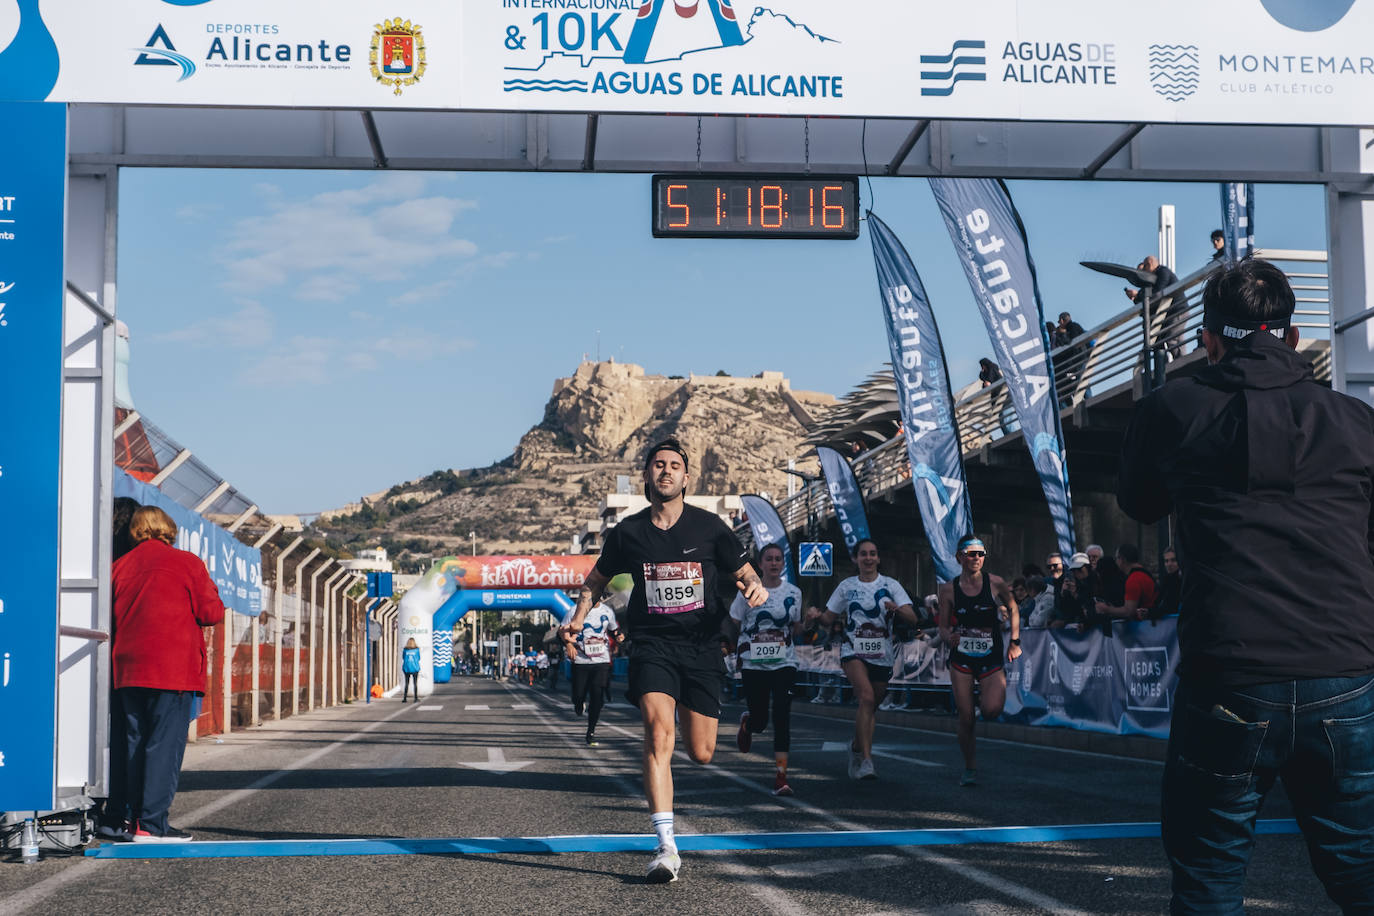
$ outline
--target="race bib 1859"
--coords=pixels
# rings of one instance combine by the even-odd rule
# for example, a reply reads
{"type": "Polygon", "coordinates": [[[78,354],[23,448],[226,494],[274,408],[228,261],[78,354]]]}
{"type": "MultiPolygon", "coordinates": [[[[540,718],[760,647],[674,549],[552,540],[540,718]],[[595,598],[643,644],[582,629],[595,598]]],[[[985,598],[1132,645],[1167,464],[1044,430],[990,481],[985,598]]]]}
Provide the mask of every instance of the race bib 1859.
{"type": "Polygon", "coordinates": [[[652,614],[676,614],[704,609],[704,582],[701,564],[696,562],[667,562],[663,563],[647,563],[643,564],[646,595],[647,611],[652,614]]]}

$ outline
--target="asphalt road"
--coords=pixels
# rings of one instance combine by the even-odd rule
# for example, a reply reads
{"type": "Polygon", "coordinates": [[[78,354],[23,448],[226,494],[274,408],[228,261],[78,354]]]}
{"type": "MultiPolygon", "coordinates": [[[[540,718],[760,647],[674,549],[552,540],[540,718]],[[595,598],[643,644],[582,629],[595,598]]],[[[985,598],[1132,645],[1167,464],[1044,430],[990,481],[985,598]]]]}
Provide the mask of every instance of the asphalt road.
{"type": "MultiPolygon", "coordinates": [[[[731,909],[788,914],[841,912],[847,914],[1161,913],[1167,909],[1168,872],[1157,839],[1104,839],[1069,842],[739,851],[685,853],[682,880],[667,886],[644,885],[645,852],[449,854],[132,860],[47,857],[35,867],[0,861],[0,913],[42,913],[456,912],[717,914],[731,909]]],[[[638,712],[619,701],[603,715],[600,747],[587,748],[566,696],[479,679],[458,679],[418,706],[391,699],[306,714],[189,748],[171,820],[204,841],[377,837],[500,837],[650,833],[646,806],[640,791],[638,712]]],[[[845,777],[848,722],[812,715],[799,703],[793,723],[792,799],[772,798],[771,739],[761,734],[747,757],[733,746],[739,707],[726,710],[714,763],[700,768],[682,757],[676,768],[678,835],[693,833],[865,830],[1107,823],[1155,821],[1161,768],[1158,763],[1003,742],[979,741],[979,787],[958,788],[962,764],[952,736],[885,725],[877,727],[878,781],[852,782],[845,777]]],[[[1260,837],[1249,877],[1247,909],[1268,914],[1336,912],[1313,877],[1299,836],[1260,837]]],[[[1262,817],[1288,817],[1281,793],[1271,799],[1262,817]]]]}

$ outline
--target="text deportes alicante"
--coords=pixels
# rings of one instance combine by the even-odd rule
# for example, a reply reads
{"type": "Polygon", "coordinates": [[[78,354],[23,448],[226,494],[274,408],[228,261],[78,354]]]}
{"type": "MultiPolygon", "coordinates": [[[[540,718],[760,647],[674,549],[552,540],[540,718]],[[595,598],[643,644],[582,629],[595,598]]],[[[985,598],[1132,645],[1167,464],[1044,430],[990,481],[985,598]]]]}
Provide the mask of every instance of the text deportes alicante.
{"type": "Polygon", "coordinates": [[[206,55],[206,61],[220,60],[225,61],[249,61],[314,62],[316,51],[320,62],[348,62],[351,58],[351,46],[346,44],[331,45],[327,40],[321,39],[317,42],[299,43],[255,43],[250,39],[233,36],[227,44],[222,38],[214,38],[206,55]]]}

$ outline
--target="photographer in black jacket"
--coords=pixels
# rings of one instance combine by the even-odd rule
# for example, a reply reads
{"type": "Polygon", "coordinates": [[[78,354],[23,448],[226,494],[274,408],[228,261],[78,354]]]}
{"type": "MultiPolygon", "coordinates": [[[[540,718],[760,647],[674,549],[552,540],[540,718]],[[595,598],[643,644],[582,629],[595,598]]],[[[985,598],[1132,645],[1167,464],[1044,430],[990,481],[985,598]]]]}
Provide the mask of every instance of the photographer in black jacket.
{"type": "Polygon", "coordinates": [[[1296,351],[1297,332],[1290,324],[1295,299],[1284,273],[1262,260],[1247,260],[1212,278],[1204,291],[1204,342],[1210,365],[1192,377],[1173,380],[1140,402],[1123,445],[1118,502],[1129,515],[1148,524],[1176,512],[1179,556],[1184,565],[1179,621],[1181,660],[1163,789],[1163,840],[1173,871],[1173,912],[1241,912],[1244,876],[1253,844],[1256,815],[1275,778],[1282,778],[1320,880],[1345,913],[1374,909],[1374,519],[1374,409],[1316,383],[1309,365],[1296,351]]]}

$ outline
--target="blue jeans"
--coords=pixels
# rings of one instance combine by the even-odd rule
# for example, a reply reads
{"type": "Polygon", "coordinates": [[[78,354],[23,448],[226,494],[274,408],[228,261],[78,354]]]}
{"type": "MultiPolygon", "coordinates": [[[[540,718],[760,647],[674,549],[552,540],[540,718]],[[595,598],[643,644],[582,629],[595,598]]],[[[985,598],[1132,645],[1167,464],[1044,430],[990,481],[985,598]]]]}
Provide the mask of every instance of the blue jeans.
{"type": "Polygon", "coordinates": [[[1163,787],[1162,836],[1173,873],[1172,914],[1243,914],[1243,884],[1254,841],[1256,815],[1277,777],[1281,778],[1304,836],[1313,868],[1329,895],[1346,913],[1374,913],[1374,675],[1355,678],[1309,679],[1230,689],[1180,683],[1176,694],[1163,787]]]}

